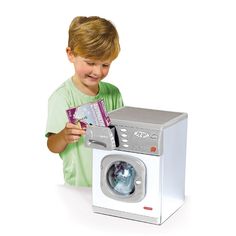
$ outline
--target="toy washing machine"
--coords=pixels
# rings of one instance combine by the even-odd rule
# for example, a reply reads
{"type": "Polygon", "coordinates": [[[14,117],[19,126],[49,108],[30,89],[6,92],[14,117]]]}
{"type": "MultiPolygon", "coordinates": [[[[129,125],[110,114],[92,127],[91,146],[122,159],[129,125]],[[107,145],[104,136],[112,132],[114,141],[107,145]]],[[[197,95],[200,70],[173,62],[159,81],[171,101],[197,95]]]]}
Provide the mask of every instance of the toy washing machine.
{"type": "Polygon", "coordinates": [[[185,173],[186,151],[187,119],[187,113],[170,112],[130,107],[124,107],[110,113],[111,123],[111,127],[89,127],[85,138],[86,146],[93,148],[93,182],[92,186],[93,202],[93,211],[99,213],[156,224],[161,224],[179,208],[184,203],[185,193],[185,173]]]}

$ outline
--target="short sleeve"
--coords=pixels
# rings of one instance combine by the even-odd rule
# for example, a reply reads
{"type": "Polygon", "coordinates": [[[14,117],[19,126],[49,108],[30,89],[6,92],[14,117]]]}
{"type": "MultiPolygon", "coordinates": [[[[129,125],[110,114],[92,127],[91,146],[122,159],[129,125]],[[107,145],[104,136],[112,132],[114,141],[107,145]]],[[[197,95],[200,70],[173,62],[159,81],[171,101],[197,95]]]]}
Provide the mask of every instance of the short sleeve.
{"type": "Polygon", "coordinates": [[[57,91],[49,98],[48,103],[48,117],[47,121],[46,132],[45,136],[48,137],[49,133],[59,133],[65,126],[65,125],[68,121],[67,114],[66,116],[66,111],[69,107],[69,106],[65,97],[64,95],[59,92],[57,91]]]}
{"type": "Polygon", "coordinates": [[[118,90],[117,93],[116,104],[115,109],[117,109],[123,107],[124,105],[123,101],[122,96],[119,90],[117,89],[118,90]]]}

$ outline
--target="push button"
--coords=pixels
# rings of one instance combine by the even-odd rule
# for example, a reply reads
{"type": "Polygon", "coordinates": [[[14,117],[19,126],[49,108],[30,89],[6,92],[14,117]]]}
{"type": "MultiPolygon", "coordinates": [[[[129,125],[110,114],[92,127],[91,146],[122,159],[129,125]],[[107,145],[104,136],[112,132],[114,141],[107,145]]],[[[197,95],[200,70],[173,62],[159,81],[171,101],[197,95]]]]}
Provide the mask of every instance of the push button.
{"type": "Polygon", "coordinates": [[[156,152],[157,151],[157,147],[156,146],[152,146],[151,148],[150,146],[150,152],[156,152]]]}

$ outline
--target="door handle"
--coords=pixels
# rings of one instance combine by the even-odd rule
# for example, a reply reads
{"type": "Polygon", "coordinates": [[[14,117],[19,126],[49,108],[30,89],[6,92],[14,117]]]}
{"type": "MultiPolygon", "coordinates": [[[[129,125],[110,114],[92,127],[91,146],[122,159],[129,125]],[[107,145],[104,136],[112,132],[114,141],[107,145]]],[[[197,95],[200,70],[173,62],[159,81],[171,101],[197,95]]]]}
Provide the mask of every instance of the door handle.
{"type": "Polygon", "coordinates": [[[89,141],[90,143],[99,145],[104,147],[105,149],[107,147],[106,143],[99,141],[91,139],[89,139],[89,141]]]}

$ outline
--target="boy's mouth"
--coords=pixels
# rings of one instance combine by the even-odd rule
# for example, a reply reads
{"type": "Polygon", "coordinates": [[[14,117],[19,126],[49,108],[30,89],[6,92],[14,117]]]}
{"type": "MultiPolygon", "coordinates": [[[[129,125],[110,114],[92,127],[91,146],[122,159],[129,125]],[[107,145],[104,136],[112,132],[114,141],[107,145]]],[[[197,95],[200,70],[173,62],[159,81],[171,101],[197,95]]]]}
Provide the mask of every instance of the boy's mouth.
{"type": "Polygon", "coordinates": [[[99,77],[96,77],[88,75],[87,76],[90,80],[95,81],[99,80],[99,77]]]}

